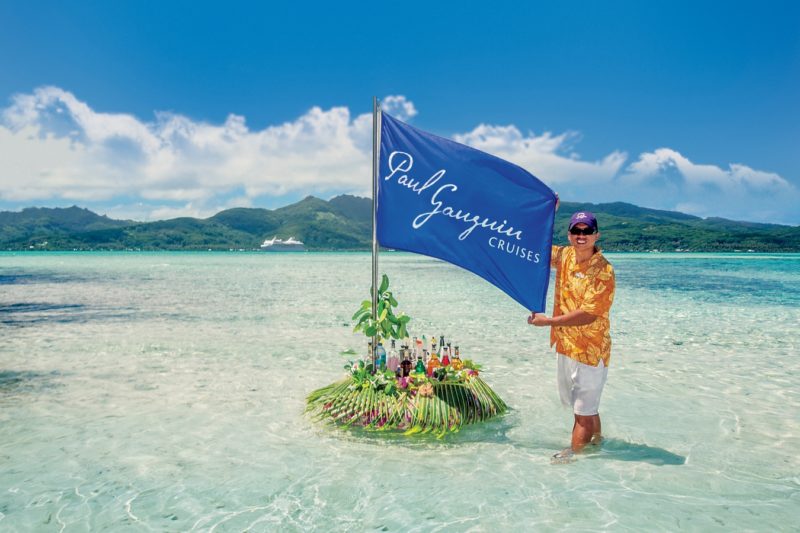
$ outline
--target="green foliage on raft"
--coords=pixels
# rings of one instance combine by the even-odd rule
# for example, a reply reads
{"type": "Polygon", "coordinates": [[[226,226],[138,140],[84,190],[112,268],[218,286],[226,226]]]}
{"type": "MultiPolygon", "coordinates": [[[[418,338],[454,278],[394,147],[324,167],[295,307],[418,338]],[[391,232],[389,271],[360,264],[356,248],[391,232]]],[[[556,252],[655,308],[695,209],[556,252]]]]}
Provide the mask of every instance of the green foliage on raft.
{"type": "Polygon", "coordinates": [[[505,413],[508,409],[507,404],[482,380],[476,376],[463,383],[442,383],[432,382],[432,395],[423,395],[419,389],[403,390],[394,389],[390,392],[370,386],[359,386],[351,376],[340,381],[314,391],[307,398],[306,412],[319,420],[326,420],[343,427],[356,426],[375,431],[400,430],[409,435],[417,433],[432,433],[439,437],[451,432],[455,432],[465,425],[489,420],[505,413]]]}

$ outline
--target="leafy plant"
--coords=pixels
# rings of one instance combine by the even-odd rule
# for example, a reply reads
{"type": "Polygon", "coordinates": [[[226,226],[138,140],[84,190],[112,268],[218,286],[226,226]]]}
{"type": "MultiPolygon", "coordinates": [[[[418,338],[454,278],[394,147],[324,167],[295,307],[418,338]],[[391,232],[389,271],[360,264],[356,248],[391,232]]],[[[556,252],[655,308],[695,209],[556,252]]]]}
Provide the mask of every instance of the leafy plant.
{"type": "Polygon", "coordinates": [[[378,343],[387,338],[402,339],[408,336],[407,325],[411,318],[403,313],[395,314],[394,309],[398,304],[389,288],[389,277],[384,273],[377,295],[377,305],[376,318],[372,319],[372,300],[364,300],[359,308],[351,318],[356,321],[354,332],[363,331],[367,337],[377,337],[378,343]]]}
{"type": "Polygon", "coordinates": [[[350,390],[363,389],[371,388],[375,390],[381,390],[390,395],[395,394],[397,390],[397,383],[393,372],[386,370],[374,372],[372,364],[359,359],[358,361],[350,361],[343,367],[349,371],[352,379],[350,390]]]}
{"type": "Polygon", "coordinates": [[[481,365],[479,364],[474,363],[473,361],[469,359],[465,359],[463,362],[463,366],[465,369],[469,369],[477,371],[481,371],[481,365]]]}

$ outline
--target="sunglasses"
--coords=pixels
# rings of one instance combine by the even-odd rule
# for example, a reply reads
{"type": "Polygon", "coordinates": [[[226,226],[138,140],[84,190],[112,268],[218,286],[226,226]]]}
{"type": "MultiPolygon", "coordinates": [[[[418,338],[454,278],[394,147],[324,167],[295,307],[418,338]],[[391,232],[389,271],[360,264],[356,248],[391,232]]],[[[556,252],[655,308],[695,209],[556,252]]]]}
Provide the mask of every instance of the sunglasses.
{"type": "Polygon", "coordinates": [[[582,228],[574,227],[569,230],[569,234],[576,235],[592,235],[596,233],[595,229],[590,227],[582,228]]]}

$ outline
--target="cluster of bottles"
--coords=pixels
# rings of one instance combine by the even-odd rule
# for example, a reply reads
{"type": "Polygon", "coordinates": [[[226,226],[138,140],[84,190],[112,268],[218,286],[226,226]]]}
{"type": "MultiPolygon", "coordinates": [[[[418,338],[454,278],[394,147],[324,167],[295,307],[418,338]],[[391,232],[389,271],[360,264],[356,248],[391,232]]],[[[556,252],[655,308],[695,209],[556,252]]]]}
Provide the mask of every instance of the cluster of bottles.
{"type": "MultiPolygon", "coordinates": [[[[458,345],[451,349],[451,343],[446,343],[443,335],[438,338],[438,346],[436,337],[432,337],[430,343],[430,350],[426,349],[427,341],[425,335],[421,338],[406,339],[397,352],[395,340],[391,339],[391,345],[389,354],[380,342],[375,350],[376,366],[382,370],[388,369],[398,377],[408,377],[412,372],[425,374],[429,377],[443,377],[448,366],[454,371],[460,371],[463,367],[458,345]]],[[[371,358],[372,350],[372,341],[368,341],[368,353],[371,358]]]]}

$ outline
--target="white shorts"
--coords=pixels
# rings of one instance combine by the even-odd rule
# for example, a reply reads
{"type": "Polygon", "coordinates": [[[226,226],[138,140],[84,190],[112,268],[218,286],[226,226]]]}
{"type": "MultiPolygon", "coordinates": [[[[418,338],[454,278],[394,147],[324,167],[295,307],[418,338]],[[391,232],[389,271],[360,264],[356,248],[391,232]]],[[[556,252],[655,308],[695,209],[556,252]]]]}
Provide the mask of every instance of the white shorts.
{"type": "Polygon", "coordinates": [[[564,405],[572,406],[574,414],[584,416],[590,416],[597,415],[601,396],[607,378],[608,370],[601,359],[597,367],[587,365],[561,354],[557,354],[558,360],[557,367],[557,378],[560,398],[564,405]]]}

